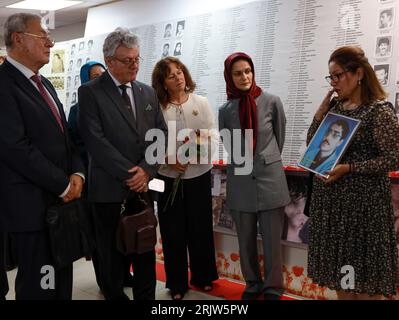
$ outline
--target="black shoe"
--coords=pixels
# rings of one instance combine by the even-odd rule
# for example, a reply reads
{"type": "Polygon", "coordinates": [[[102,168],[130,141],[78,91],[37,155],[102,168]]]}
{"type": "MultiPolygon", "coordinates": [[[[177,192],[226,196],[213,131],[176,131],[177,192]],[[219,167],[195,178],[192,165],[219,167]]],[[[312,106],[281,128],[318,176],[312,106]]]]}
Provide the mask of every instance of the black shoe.
{"type": "Polygon", "coordinates": [[[241,300],[257,300],[257,299],[260,295],[262,293],[256,292],[257,293],[249,292],[245,292],[245,291],[242,293],[241,300]]]}
{"type": "Polygon", "coordinates": [[[280,300],[281,296],[277,294],[271,293],[264,293],[263,296],[264,300],[280,300]]]}
{"type": "Polygon", "coordinates": [[[171,290],[171,294],[172,300],[183,300],[185,293],[186,292],[172,291],[171,290]]]}

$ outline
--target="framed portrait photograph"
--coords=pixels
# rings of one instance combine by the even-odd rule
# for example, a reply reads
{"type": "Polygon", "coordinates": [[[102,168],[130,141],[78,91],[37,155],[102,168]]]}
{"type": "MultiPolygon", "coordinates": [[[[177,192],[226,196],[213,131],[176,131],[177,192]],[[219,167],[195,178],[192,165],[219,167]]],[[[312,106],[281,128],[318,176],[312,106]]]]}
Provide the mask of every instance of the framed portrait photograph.
{"type": "Polygon", "coordinates": [[[325,117],[319,127],[309,144],[304,154],[297,165],[307,170],[328,178],[327,172],[332,170],[340,160],[351,141],[360,124],[360,120],[355,119],[345,116],[329,112],[325,117]]]}

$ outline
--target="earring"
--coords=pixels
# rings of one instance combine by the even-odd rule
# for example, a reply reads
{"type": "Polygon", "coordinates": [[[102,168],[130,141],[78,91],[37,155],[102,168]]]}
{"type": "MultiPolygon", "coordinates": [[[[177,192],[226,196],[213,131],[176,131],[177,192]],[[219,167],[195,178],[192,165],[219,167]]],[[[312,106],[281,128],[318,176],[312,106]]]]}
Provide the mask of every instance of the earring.
{"type": "Polygon", "coordinates": [[[361,86],[361,81],[363,80],[359,79],[358,82],[358,86],[361,86]]]}

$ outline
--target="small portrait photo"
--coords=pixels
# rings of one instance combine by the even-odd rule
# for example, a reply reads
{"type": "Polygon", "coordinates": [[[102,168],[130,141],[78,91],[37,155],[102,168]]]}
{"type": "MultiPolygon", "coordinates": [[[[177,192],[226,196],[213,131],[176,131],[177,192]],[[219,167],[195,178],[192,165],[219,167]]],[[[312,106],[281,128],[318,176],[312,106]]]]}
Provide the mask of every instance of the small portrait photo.
{"type": "Polygon", "coordinates": [[[282,236],[282,240],[284,240],[292,242],[308,244],[308,228],[309,218],[304,213],[304,209],[306,204],[307,188],[307,176],[293,175],[287,175],[287,181],[291,202],[285,206],[285,212],[283,229],[282,236]]]}
{"type": "Polygon", "coordinates": [[[93,47],[94,42],[93,41],[91,38],[87,43],[87,46],[88,52],[92,52],[91,51],[93,47]]]}
{"type": "Polygon", "coordinates": [[[73,60],[70,60],[68,64],[68,70],[66,71],[71,72],[72,72],[73,68],[73,64],[74,64],[73,60]]]}
{"type": "Polygon", "coordinates": [[[390,65],[388,64],[384,64],[380,65],[375,65],[374,68],[375,73],[377,77],[377,78],[382,86],[387,86],[389,83],[389,73],[390,65]]]}
{"type": "Polygon", "coordinates": [[[64,73],[64,61],[65,51],[63,50],[55,50],[51,52],[52,56],[52,60],[51,69],[51,73],[64,73]]]}
{"type": "Polygon", "coordinates": [[[183,21],[179,21],[177,22],[176,33],[176,37],[181,37],[183,35],[185,27],[185,20],[181,20],[183,21]]]}
{"type": "Polygon", "coordinates": [[[176,56],[180,56],[182,53],[182,42],[178,42],[175,44],[174,51],[173,55],[176,56]]]}
{"type": "Polygon", "coordinates": [[[332,170],[336,165],[342,156],[346,148],[350,142],[360,123],[360,120],[329,112],[325,117],[316,132],[309,144],[304,154],[297,165],[307,170],[328,178],[327,172],[332,170]]]}
{"type": "Polygon", "coordinates": [[[380,30],[384,30],[392,28],[394,24],[395,15],[395,11],[394,7],[390,7],[392,8],[387,8],[380,10],[379,14],[378,27],[380,30]]]}
{"type": "Polygon", "coordinates": [[[83,51],[85,48],[85,42],[83,41],[82,40],[79,44],[79,51],[83,51]]]}
{"type": "Polygon", "coordinates": [[[87,57],[85,63],[85,64],[89,62],[91,59],[90,57],[87,57]]]}
{"type": "Polygon", "coordinates": [[[78,88],[80,83],[80,77],[79,75],[75,75],[74,80],[74,88],[78,88]]]}
{"type": "Polygon", "coordinates": [[[64,77],[48,77],[48,79],[52,84],[56,90],[63,90],[64,88],[64,77]]]}
{"type": "Polygon", "coordinates": [[[165,25],[164,33],[163,38],[170,38],[172,35],[172,25],[173,24],[169,23],[165,25]]]}
{"type": "Polygon", "coordinates": [[[71,104],[73,105],[77,103],[77,93],[75,90],[72,94],[71,104]]]}
{"type": "Polygon", "coordinates": [[[383,36],[381,37],[377,37],[376,46],[376,57],[379,58],[383,58],[390,57],[392,52],[392,36],[383,36]]]}
{"type": "Polygon", "coordinates": [[[80,69],[82,65],[82,59],[80,58],[78,58],[76,65],[76,70],[79,71],[80,71],[80,69]]]}
{"type": "Polygon", "coordinates": [[[74,55],[76,51],[76,45],[74,42],[71,46],[70,52],[70,56],[74,56],[74,55]]]}
{"type": "MultiPolygon", "coordinates": [[[[399,114],[399,92],[396,92],[395,95],[395,104],[394,102],[395,112],[397,114],[399,114]]],[[[399,203],[398,206],[399,208],[399,203]]]]}
{"type": "Polygon", "coordinates": [[[67,89],[70,88],[71,84],[71,76],[67,76],[66,83],[66,87],[67,89]]]}
{"type": "Polygon", "coordinates": [[[165,43],[163,46],[162,51],[162,58],[164,58],[170,55],[170,45],[169,43],[165,43]]]}

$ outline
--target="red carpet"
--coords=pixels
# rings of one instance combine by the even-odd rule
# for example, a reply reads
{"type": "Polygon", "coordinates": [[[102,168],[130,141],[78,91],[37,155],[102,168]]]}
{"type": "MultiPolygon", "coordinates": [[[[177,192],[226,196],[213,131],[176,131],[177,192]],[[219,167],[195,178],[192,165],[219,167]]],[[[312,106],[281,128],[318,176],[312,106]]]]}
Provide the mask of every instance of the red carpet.
{"type": "MultiPolygon", "coordinates": [[[[217,297],[223,298],[227,300],[240,300],[241,295],[245,287],[244,285],[224,279],[220,279],[215,281],[213,290],[209,292],[206,292],[206,294],[217,297]]],[[[157,262],[156,266],[157,280],[162,282],[166,282],[166,278],[163,263],[157,262]]],[[[281,300],[295,300],[295,299],[285,296],[283,296],[281,300]]],[[[195,287],[191,287],[192,290],[203,292],[203,291],[195,287]]]]}

